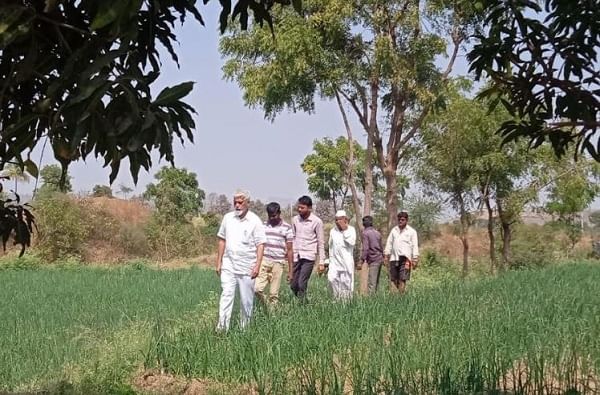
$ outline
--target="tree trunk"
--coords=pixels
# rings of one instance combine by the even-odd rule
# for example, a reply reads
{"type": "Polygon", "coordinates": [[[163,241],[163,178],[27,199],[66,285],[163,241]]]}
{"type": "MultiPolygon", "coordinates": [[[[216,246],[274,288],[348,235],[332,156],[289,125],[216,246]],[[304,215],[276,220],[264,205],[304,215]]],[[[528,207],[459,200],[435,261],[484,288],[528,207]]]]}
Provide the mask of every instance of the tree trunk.
{"type": "Polygon", "coordinates": [[[398,204],[397,199],[397,179],[396,174],[397,162],[396,166],[392,165],[387,167],[384,171],[384,176],[386,184],[386,207],[388,215],[388,233],[396,225],[397,219],[398,204]]]}
{"type": "Polygon", "coordinates": [[[494,274],[497,268],[497,260],[495,252],[495,238],[494,231],[495,225],[493,211],[490,201],[489,196],[489,189],[486,188],[483,195],[485,204],[488,212],[488,223],[487,230],[488,228],[489,245],[490,267],[491,273],[494,274]]]}
{"type": "Polygon", "coordinates": [[[363,228],[362,225],[362,216],[359,199],[354,177],[354,143],[352,131],[339,94],[336,90],[336,98],[343,120],[346,130],[349,150],[347,172],[347,183],[350,188],[352,195],[352,201],[355,214],[356,227],[358,232],[357,237],[361,240],[363,228]]]}
{"type": "Polygon", "coordinates": [[[460,215],[461,233],[461,239],[463,247],[463,261],[462,276],[465,277],[468,275],[469,269],[469,245],[468,234],[470,225],[469,214],[466,209],[464,201],[461,195],[458,200],[459,202],[460,215]]]}
{"type": "Polygon", "coordinates": [[[366,215],[371,215],[372,207],[372,201],[374,189],[373,180],[373,141],[372,134],[368,132],[367,141],[367,146],[365,158],[365,177],[364,200],[364,209],[363,213],[366,217],[366,215]]]}
{"type": "Polygon", "coordinates": [[[502,199],[497,199],[498,214],[501,224],[501,235],[503,243],[502,250],[502,263],[499,269],[504,270],[509,267],[510,263],[510,256],[511,254],[510,247],[512,236],[512,226],[511,222],[507,221],[506,214],[503,209],[502,199]]]}

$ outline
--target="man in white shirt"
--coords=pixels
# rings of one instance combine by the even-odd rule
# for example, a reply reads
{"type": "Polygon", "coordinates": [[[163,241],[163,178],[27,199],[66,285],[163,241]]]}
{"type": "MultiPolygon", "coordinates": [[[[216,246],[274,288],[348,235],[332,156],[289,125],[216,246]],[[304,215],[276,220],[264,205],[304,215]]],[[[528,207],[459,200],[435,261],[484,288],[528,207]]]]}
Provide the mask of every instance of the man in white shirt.
{"type": "Polygon", "coordinates": [[[411,269],[417,266],[419,256],[418,239],[416,230],[408,225],[408,213],[403,211],[397,215],[398,222],[398,226],[394,227],[388,236],[384,252],[384,263],[389,267],[390,279],[392,284],[391,291],[404,293],[406,289],[406,283],[410,278],[411,269]]]}
{"type": "Polygon", "coordinates": [[[265,230],[261,219],[255,214],[248,210],[249,198],[249,192],[239,190],[233,195],[234,211],[228,213],[224,216],[218,232],[218,253],[216,267],[216,272],[221,280],[222,291],[219,306],[219,320],[216,329],[228,331],[234,300],[236,287],[239,287],[241,316],[240,321],[240,327],[244,328],[248,323],[252,315],[254,296],[254,279],[259,275],[266,239],[265,230]]]}
{"type": "Polygon", "coordinates": [[[338,210],[335,215],[335,226],[330,230],[329,245],[329,254],[328,281],[333,293],[334,299],[341,300],[348,300],[352,297],[352,293],[354,288],[354,260],[353,253],[356,242],[356,232],[354,227],[350,226],[345,210],[338,210]]]}

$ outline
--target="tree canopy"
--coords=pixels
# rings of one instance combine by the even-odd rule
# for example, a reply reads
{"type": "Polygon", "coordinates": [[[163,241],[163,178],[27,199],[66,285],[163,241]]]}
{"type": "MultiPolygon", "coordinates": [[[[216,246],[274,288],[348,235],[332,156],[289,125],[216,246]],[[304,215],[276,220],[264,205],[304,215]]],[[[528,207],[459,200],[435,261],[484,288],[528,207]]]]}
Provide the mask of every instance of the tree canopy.
{"type": "MultiPolygon", "coordinates": [[[[243,90],[247,105],[260,107],[271,120],[284,109],[312,112],[317,95],[336,99],[345,118],[345,105],[354,115],[368,137],[365,165],[367,183],[372,179],[371,172],[374,163],[381,171],[386,183],[386,206],[389,213],[389,223],[394,224],[397,207],[397,172],[426,115],[440,103],[461,45],[470,33],[472,24],[477,20],[477,13],[469,1],[434,1],[416,2],[409,0],[379,1],[312,0],[303,2],[304,17],[285,9],[273,15],[277,25],[277,41],[272,41],[268,29],[256,27],[245,33],[235,29],[221,41],[221,50],[227,59],[224,69],[225,77],[236,81],[243,90]],[[448,60],[444,67],[439,67],[437,60],[447,55],[448,60]]],[[[373,188],[367,184],[365,202],[370,204],[373,188]]]]}
{"type": "Polygon", "coordinates": [[[484,8],[486,15],[483,27],[475,36],[475,44],[468,56],[471,71],[475,72],[477,78],[489,77],[492,85],[481,95],[494,98],[493,105],[501,103],[515,118],[502,123],[500,131],[508,141],[522,136],[528,138],[534,148],[548,140],[558,156],[565,153],[570,145],[574,144],[578,147],[574,152],[586,151],[600,162],[600,140],[597,135],[600,128],[600,73],[598,69],[598,48],[600,44],[600,8],[597,1],[581,0],[484,0],[477,2],[478,6],[484,8]]]}
{"type": "Polygon", "coordinates": [[[157,183],[149,183],[143,197],[154,202],[159,219],[168,222],[184,222],[189,220],[189,216],[196,215],[202,207],[205,193],[199,186],[196,174],[185,169],[179,169],[165,166],[160,169],[155,176],[157,183]]]}
{"type": "MultiPolygon", "coordinates": [[[[195,0],[4,0],[0,9],[0,170],[7,163],[13,163],[26,168],[32,176],[37,176],[37,165],[30,158],[31,151],[43,140],[48,139],[55,157],[65,169],[73,161],[86,158],[90,154],[104,159],[106,166],[111,166],[110,181],[114,180],[124,159],[128,160],[132,177],[136,183],[140,168],[149,169],[152,164],[150,152],[158,151],[160,158],[173,163],[173,139],[193,142],[194,109],[182,100],[192,90],[193,82],[186,82],[164,89],[156,95],[151,95],[151,87],[160,74],[161,63],[159,45],[165,48],[173,61],[177,62],[175,25],[190,18],[202,24],[203,20],[195,0]]],[[[266,21],[272,27],[270,12],[274,4],[301,6],[301,0],[240,0],[232,4],[232,0],[221,0],[220,26],[223,32],[229,19],[238,20],[242,30],[247,27],[250,14],[259,25],[266,21]]]]}

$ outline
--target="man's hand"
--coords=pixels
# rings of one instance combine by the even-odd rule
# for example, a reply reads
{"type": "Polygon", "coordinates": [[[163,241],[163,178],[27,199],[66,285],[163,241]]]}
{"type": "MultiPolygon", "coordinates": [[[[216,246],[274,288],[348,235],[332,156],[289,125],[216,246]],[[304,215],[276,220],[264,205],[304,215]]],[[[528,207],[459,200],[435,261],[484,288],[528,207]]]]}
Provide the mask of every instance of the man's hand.
{"type": "Polygon", "coordinates": [[[356,269],[358,271],[362,270],[362,265],[363,267],[364,262],[359,262],[358,264],[357,262],[356,269]]]}
{"type": "Polygon", "coordinates": [[[384,257],[384,259],[383,263],[385,267],[389,267],[389,257],[384,257]]]}
{"type": "Polygon", "coordinates": [[[414,259],[413,257],[412,264],[412,268],[415,269],[416,269],[418,265],[419,259],[420,258],[416,257],[414,259]]]}
{"type": "Polygon", "coordinates": [[[287,282],[290,283],[292,282],[293,278],[293,274],[292,272],[288,272],[287,275],[287,282]]]}
{"type": "Polygon", "coordinates": [[[217,263],[216,265],[216,269],[215,269],[217,276],[219,276],[220,278],[221,272],[222,263],[217,263]]]}
{"type": "Polygon", "coordinates": [[[251,273],[251,279],[255,279],[258,275],[260,271],[260,265],[261,264],[257,263],[253,266],[251,273]]]}
{"type": "Polygon", "coordinates": [[[317,268],[317,272],[320,276],[321,275],[325,272],[325,265],[323,264],[319,264],[317,268]]]}

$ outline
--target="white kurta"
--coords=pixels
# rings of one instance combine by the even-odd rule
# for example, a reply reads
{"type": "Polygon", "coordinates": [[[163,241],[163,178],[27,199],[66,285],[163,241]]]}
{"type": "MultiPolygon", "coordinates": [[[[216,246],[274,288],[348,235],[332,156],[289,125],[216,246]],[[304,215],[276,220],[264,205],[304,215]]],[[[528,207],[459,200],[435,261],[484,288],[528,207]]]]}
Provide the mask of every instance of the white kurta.
{"type": "Polygon", "coordinates": [[[356,232],[354,227],[350,226],[343,232],[339,230],[337,226],[331,229],[329,240],[329,257],[328,280],[336,299],[349,299],[352,295],[354,287],[354,258],[353,254],[356,241],[356,232]]]}

